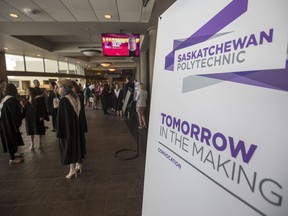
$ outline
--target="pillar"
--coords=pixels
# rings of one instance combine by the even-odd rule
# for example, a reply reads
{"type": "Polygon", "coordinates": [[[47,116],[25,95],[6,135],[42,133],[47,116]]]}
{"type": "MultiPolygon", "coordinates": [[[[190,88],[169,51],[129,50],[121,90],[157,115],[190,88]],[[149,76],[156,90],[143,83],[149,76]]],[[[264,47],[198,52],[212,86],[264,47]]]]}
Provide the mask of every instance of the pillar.
{"type": "Polygon", "coordinates": [[[139,62],[136,62],[136,65],[135,70],[136,70],[135,74],[135,78],[138,82],[139,81],[141,80],[140,70],[140,66],[139,62]]]}
{"type": "Polygon", "coordinates": [[[0,52],[0,79],[8,81],[6,66],[5,54],[4,52],[0,52]]]}
{"type": "Polygon", "coordinates": [[[149,76],[150,74],[149,78],[150,92],[152,89],[152,84],[154,68],[155,55],[156,47],[157,27],[151,27],[149,29],[148,27],[149,39],[149,76]]]}
{"type": "Polygon", "coordinates": [[[146,87],[147,88],[148,88],[148,84],[147,80],[148,78],[147,63],[147,57],[146,52],[143,52],[143,50],[140,54],[140,79],[139,81],[143,83],[146,87]]]}

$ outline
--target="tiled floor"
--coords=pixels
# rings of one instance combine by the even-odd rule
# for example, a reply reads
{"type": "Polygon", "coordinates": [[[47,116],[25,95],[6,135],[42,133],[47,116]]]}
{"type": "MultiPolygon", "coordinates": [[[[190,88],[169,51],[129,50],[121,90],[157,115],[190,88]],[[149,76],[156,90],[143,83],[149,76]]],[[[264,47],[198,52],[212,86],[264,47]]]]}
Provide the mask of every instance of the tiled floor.
{"type": "MultiPolygon", "coordinates": [[[[145,150],[147,134],[147,130],[138,131],[134,120],[122,120],[114,115],[104,116],[102,110],[92,110],[88,108],[86,111],[86,115],[88,123],[89,131],[86,135],[87,147],[87,154],[83,164],[83,173],[76,179],[66,180],[65,176],[68,172],[68,166],[61,165],[58,147],[58,141],[55,136],[55,132],[51,132],[51,122],[45,123],[49,128],[43,139],[43,149],[39,150],[36,145],[35,151],[31,152],[29,149],[29,141],[26,136],[24,127],[22,128],[25,145],[22,149],[25,160],[23,164],[11,165],[7,164],[9,159],[8,154],[0,153],[0,215],[6,216],[10,215],[33,216],[44,216],[48,215],[55,216],[70,216],[79,215],[88,216],[92,215],[99,216],[137,216],[141,215],[145,159],[145,150]],[[115,152],[122,149],[136,149],[137,143],[139,144],[140,148],[138,157],[130,160],[120,160],[115,158],[115,152]]],[[[118,153],[116,157],[123,158],[132,157],[135,152],[131,151],[126,151],[118,153]]]]}

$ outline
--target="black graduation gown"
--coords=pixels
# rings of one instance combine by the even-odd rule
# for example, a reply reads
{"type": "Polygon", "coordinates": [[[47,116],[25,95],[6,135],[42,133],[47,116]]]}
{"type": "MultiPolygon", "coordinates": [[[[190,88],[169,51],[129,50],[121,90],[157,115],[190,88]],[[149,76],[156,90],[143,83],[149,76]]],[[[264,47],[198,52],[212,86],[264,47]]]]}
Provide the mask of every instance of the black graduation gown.
{"type": "MultiPolygon", "coordinates": [[[[56,135],[59,139],[59,147],[60,151],[61,161],[63,165],[68,165],[74,163],[82,163],[82,159],[83,159],[86,153],[85,138],[84,134],[87,127],[84,123],[85,122],[83,118],[84,117],[82,107],[78,117],[72,106],[70,102],[66,97],[62,97],[60,101],[57,116],[56,125],[57,123],[56,135]]],[[[79,104],[81,102],[78,100],[79,104]]]]}
{"type": "Polygon", "coordinates": [[[88,132],[86,117],[85,111],[84,98],[83,94],[81,93],[76,94],[78,95],[81,105],[81,109],[80,113],[81,117],[80,119],[81,123],[81,126],[83,126],[82,131],[83,129],[84,133],[88,132]]]}
{"type": "Polygon", "coordinates": [[[18,146],[23,146],[24,144],[19,128],[21,125],[23,117],[21,110],[19,101],[14,97],[10,97],[4,104],[1,110],[0,127],[1,140],[4,152],[8,152],[13,154],[17,152],[18,146]]]}
{"type": "Polygon", "coordinates": [[[47,102],[48,114],[51,115],[52,119],[52,125],[54,130],[55,130],[57,126],[56,124],[56,120],[58,108],[54,108],[54,99],[56,98],[60,99],[60,95],[54,93],[56,92],[53,91],[49,91],[48,101],[47,102]]]}
{"type": "Polygon", "coordinates": [[[118,98],[116,95],[114,90],[113,92],[114,108],[117,110],[115,111],[119,111],[122,110],[123,102],[122,103],[124,94],[122,89],[119,89],[119,93],[118,98]]]}
{"type": "Polygon", "coordinates": [[[53,100],[56,96],[55,92],[53,91],[49,91],[49,94],[47,102],[48,114],[51,115],[52,115],[53,111],[53,107],[54,109],[53,104],[53,100]]]}
{"type": "Polygon", "coordinates": [[[26,131],[27,135],[43,135],[45,134],[45,130],[44,119],[46,120],[50,120],[49,119],[48,113],[44,102],[44,97],[40,96],[42,97],[37,97],[33,103],[28,103],[25,107],[25,121],[26,131]]]}
{"type": "Polygon", "coordinates": [[[108,114],[107,109],[108,111],[109,105],[110,95],[108,91],[105,89],[102,91],[101,98],[102,108],[104,112],[104,114],[108,114]]]}

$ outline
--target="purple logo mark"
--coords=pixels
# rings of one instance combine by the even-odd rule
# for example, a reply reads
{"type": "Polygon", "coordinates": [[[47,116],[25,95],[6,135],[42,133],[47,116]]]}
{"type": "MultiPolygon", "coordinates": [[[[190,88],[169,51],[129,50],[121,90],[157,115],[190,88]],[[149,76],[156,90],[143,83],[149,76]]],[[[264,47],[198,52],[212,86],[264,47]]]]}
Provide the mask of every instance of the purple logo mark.
{"type": "Polygon", "coordinates": [[[173,71],[174,67],[174,63],[175,51],[181,49],[200,43],[206,41],[218,32],[236,19],[240,16],[247,11],[248,0],[234,0],[223,9],[210,20],[203,26],[186,40],[180,43],[176,43],[176,41],[174,42],[174,46],[172,51],[166,56],[165,61],[165,69],[168,70],[173,71]]]}

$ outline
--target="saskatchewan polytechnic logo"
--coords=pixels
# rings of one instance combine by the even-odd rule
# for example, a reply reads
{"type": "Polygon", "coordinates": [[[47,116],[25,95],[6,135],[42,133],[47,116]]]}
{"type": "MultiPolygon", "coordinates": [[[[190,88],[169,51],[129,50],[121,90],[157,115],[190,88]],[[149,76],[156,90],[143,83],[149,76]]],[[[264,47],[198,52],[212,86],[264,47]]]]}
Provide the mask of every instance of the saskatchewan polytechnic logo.
{"type": "MultiPolygon", "coordinates": [[[[219,68],[234,65],[238,65],[245,64],[246,60],[246,55],[247,49],[254,47],[258,47],[273,43],[274,29],[270,28],[254,33],[218,43],[207,45],[203,42],[232,33],[231,32],[223,33],[218,33],[224,28],[243,15],[247,10],[248,4],[248,0],[234,0],[224,8],[204,25],[188,38],[184,40],[174,40],[173,49],[165,58],[165,70],[178,72],[187,71],[197,72],[198,77],[206,77],[215,79],[210,83],[205,81],[205,85],[215,84],[215,82],[226,81],[236,82],[249,85],[280,90],[288,91],[288,86],[282,81],[288,79],[287,62],[285,69],[261,70],[245,71],[218,73],[199,73],[199,71],[208,70],[212,68],[218,71],[219,68]]],[[[188,78],[184,79],[182,92],[184,93],[196,89],[195,85],[190,85],[192,80],[188,78]]],[[[196,83],[200,83],[198,79],[196,83]]],[[[206,87],[201,85],[200,87],[206,87]]]]}

